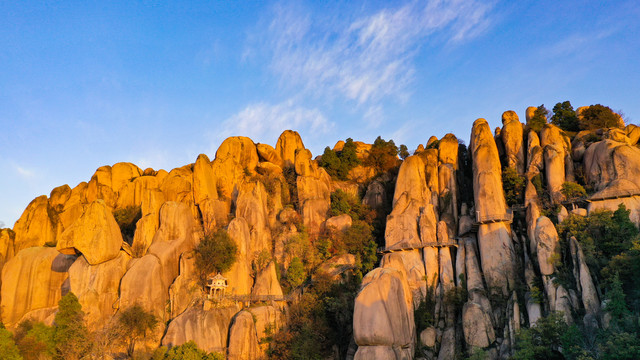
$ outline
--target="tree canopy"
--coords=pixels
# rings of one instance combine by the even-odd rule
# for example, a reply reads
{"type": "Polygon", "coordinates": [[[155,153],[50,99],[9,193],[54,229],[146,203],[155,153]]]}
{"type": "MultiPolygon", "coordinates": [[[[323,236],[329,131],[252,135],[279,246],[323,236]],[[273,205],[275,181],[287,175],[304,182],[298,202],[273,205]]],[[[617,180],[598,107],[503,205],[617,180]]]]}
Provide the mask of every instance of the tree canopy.
{"type": "Polygon", "coordinates": [[[225,230],[220,229],[214,233],[206,235],[195,248],[196,267],[199,269],[202,280],[206,280],[205,278],[210,274],[214,272],[221,273],[229,270],[236,260],[237,256],[237,245],[225,230]]]}
{"type": "Polygon", "coordinates": [[[534,112],[533,118],[529,119],[527,124],[532,130],[536,131],[540,131],[547,122],[547,116],[549,112],[544,106],[544,104],[538,106],[534,112]]]}
{"type": "Polygon", "coordinates": [[[590,130],[602,128],[621,127],[622,122],[619,116],[613,112],[611,108],[600,104],[596,104],[588,107],[581,112],[579,117],[580,129],[583,130],[590,130]]]}
{"type": "Polygon", "coordinates": [[[580,124],[578,120],[578,117],[571,104],[570,101],[565,101],[561,103],[559,102],[552,108],[553,114],[551,118],[551,123],[557,126],[566,131],[576,132],[580,130],[580,124]]]}

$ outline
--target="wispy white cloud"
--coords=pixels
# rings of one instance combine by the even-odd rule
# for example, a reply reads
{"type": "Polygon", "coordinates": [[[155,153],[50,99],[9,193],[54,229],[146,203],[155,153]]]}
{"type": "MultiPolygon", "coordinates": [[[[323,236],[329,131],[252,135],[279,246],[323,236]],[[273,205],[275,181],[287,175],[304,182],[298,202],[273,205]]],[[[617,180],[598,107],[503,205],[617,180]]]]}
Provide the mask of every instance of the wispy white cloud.
{"type": "Polygon", "coordinates": [[[35,171],[16,164],[13,164],[15,170],[18,175],[24,179],[33,179],[35,176],[35,171]]]}
{"type": "Polygon", "coordinates": [[[325,134],[332,130],[334,126],[333,122],[328,121],[324,114],[319,109],[311,109],[296,105],[291,99],[278,104],[271,104],[262,102],[251,104],[224,121],[222,129],[216,136],[221,139],[231,136],[235,136],[239,135],[246,136],[257,142],[265,142],[270,143],[277,138],[284,130],[291,129],[310,134],[325,134]]]}
{"type": "MultiPolygon", "coordinates": [[[[414,1],[382,9],[374,13],[342,22],[334,19],[329,25],[312,17],[309,13],[296,6],[286,6],[282,4],[275,6],[267,27],[257,29],[262,34],[261,41],[270,56],[270,69],[280,77],[283,84],[316,95],[327,97],[343,96],[359,105],[391,97],[401,100],[407,96],[408,88],[415,73],[414,62],[421,46],[433,36],[440,41],[451,43],[461,42],[474,37],[483,32],[490,24],[489,14],[493,6],[493,2],[455,0],[449,1],[432,0],[424,2],[414,1]]],[[[254,54],[253,49],[244,54],[254,54]]]]}

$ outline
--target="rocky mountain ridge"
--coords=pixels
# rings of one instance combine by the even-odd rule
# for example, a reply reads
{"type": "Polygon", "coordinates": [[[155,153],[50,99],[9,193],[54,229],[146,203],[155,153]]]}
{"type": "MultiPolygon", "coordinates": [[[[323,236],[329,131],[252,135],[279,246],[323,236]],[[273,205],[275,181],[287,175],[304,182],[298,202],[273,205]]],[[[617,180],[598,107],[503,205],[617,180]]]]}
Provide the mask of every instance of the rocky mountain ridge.
{"type": "MultiPolygon", "coordinates": [[[[570,238],[572,286],[557,282],[560,238],[555,224],[572,214],[584,216],[600,209],[614,210],[624,203],[636,227],[640,222],[640,169],[639,128],[634,125],[577,133],[572,139],[558,127],[547,123],[539,132],[528,129],[511,110],[502,114],[503,127],[493,132],[484,118],[474,121],[468,148],[452,134],[432,139],[403,160],[396,172],[380,172],[366,163],[352,168],[347,181],[332,178],[304,145],[298,133],[287,130],[279,138],[275,147],[243,137],[230,137],[221,144],[212,162],[204,153],[193,163],[170,171],[141,169],[129,162],[100,167],[90,179],[73,188],[63,185],[31,202],[13,228],[0,230],[0,264],[2,268],[0,310],[3,324],[11,330],[27,319],[52,324],[61,297],[69,291],[78,296],[88,329],[96,331],[113,321],[121,310],[138,305],[161,320],[159,325],[140,347],[176,346],[192,340],[205,351],[224,353],[228,359],[256,359],[268,355],[267,334],[287,326],[287,310],[314,280],[311,276],[304,285],[284,287],[283,274],[328,232],[343,233],[355,224],[351,215],[330,216],[333,195],[337,190],[355,196],[372,209],[383,209],[386,202],[392,203],[385,224],[379,266],[365,275],[353,305],[352,341],[347,352],[334,351],[334,357],[362,359],[451,359],[480,347],[493,359],[513,356],[516,333],[549,313],[560,310],[568,323],[581,322],[594,329],[607,325],[607,316],[580,242],[570,238]],[[229,283],[225,298],[211,301],[200,281],[193,250],[204,236],[224,228],[237,246],[237,261],[223,274],[229,283]],[[508,169],[525,180],[521,202],[512,207],[507,204],[502,173],[508,169]],[[593,191],[586,206],[566,197],[562,186],[579,178],[593,191]],[[422,306],[429,306],[429,324],[417,325],[414,312],[422,306]],[[549,203],[558,209],[557,219],[550,220],[549,203]],[[387,183],[396,184],[393,193],[388,191],[387,183]],[[545,195],[541,193],[539,183],[546,185],[545,195]]],[[[329,276],[339,282],[342,275],[358,268],[359,257],[337,253],[307,264],[314,276],[329,276]]],[[[355,153],[361,161],[371,153],[372,145],[356,142],[355,153]]],[[[346,143],[340,142],[333,149],[341,152],[346,143]]],[[[534,114],[533,108],[527,109],[527,123],[534,114]]]]}

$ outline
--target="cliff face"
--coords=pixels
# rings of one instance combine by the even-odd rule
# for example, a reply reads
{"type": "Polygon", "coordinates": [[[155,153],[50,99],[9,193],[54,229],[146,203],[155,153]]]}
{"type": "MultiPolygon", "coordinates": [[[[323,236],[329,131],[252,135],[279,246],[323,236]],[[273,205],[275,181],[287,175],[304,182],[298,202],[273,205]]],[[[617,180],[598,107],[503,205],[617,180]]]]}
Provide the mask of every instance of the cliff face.
{"type": "MultiPolygon", "coordinates": [[[[352,350],[356,359],[411,359],[416,354],[433,359],[448,359],[477,347],[486,349],[492,359],[511,356],[516,332],[553,311],[563,311],[567,322],[582,321],[578,313],[596,326],[604,320],[600,300],[579,242],[570,240],[570,256],[575,288],[559,284],[555,262],[560,242],[554,222],[541,214],[542,197],[534,183],[542,177],[550,195],[548,201],[559,205],[566,199],[561,190],[564,181],[573,181],[577,170],[595,191],[587,208],[571,211],[582,215],[600,209],[615,210],[620,202],[626,205],[636,226],[640,221],[640,151],[636,146],[640,133],[636,126],[598,132],[599,141],[587,141],[586,134],[577,134],[572,142],[560,129],[548,124],[539,133],[529,131],[511,110],[503,115],[503,127],[495,137],[484,118],[473,122],[468,150],[452,133],[439,140],[432,138],[399,166],[393,194],[387,192],[385,184],[394,179],[389,173],[374,178],[375,170],[360,165],[351,171],[351,182],[333,180],[314,158],[295,131],[284,131],[275,147],[238,136],[223,141],[213,161],[201,154],[194,163],[168,171],[143,170],[128,162],[98,168],[88,183],[59,187],[31,202],[13,228],[0,230],[1,314],[4,325],[11,329],[27,319],[52,323],[59,299],[70,290],[79,297],[89,329],[98,330],[124,309],[137,304],[163,321],[142,347],[177,346],[193,339],[203,350],[225,352],[229,359],[256,359],[265,354],[264,335],[285,325],[287,304],[279,274],[286,273],[293,259],[291,248],[298,245],[303,231],[313,239],[326,231],[343,231],[353,225],[348,215],[330,218],[331,194],[337,189],[364,193],[363,202],[376,210],[392,198],[392,208],[387,217],[379,267],[365,275],[354,305],[352,350]],[[193,251],[203,236],[224,228],[238,248],[237,261],[223,274],[229,283],[223,301],[209,301],[199,281],[193,251]],[[509,208],[503,192],[502,169],[509,169],[525,178],[523,206],[509,208]],[[429,298],[429,323],[416,325],[414,313],[429,298]],[[264,302],[259,306],[247,307],[250,301],[264,302]],[[543,290],[543,299],[536,298],[533,292],[543,290]],[[129,215],[130,228],[122,228],[129,215]]],[[[336,257],[319,266],[338,280],[338,267],[353,268],[355,260],[336,257]]],[[[357,143],[357,157],[365,158],[371,145],[357,143]]]]}

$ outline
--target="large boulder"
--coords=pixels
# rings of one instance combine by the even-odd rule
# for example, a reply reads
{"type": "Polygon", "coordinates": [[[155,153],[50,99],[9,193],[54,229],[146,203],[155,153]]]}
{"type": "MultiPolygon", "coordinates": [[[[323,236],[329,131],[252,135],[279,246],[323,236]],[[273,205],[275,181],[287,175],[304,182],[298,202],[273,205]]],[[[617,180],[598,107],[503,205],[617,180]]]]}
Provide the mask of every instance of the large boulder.
{"type": "MultiPolygon", "coordinates": [[[[267,144],[257,144],[256,146],[260,160],[274,164],[281,168],[285,165],[280,155],[280,153],[271,146],[267,144]]],[[[295,156],[295,150],[294,153],[295,156]]]]}
{"type": "Polygon", "coordinates": [[[535,233],[537,248],[537,257],[541,275],[551,276],[555,270],[555,261],[558,261],[557,254],[559,251],[559,243],[557,231],[550,219],[545,216],[542,216],[537,219],[535,233]]]}
{"type": "MultiPolygon", "coordinates": [[[[501,175],[501,166],[496,145],[487,121],[483,119],[479,119],[474,122],[472,130],[470,145],[473,161],[473,183],[476,212],[482,222],[486,219],[503,219],[506,214],[506,204],[503,191],[501,175]]],[[[501,222],[481,224],[477,235],[483,273],[490,291],[493,292],[501,290],[504,295],[508,294],[508,290],[515,284],[515,267],[514,251],[509,229],[505,223],[501,222]]]]}
{"type": "Polygon", "coordinates": [[[233,316],[237,313],[239,309],[237,305],[224,307],[207,310],[203,310],[201,306],[190,307],[183,313],[171,321],[168,326],[167,331],[162,341],[162,345],[171,347],[181,345],[189,341],[194,341],[202,349],[208,352],[224,352],[227,346],[229,329],[233,316]]]}
{"type": "Polygon", "coordinates": [[[503,127],[501,133],[501,138],[505,149],[505,153],[507,160],[507,166],[516,170],[520,174],[524,174],[525,168],[525,163],[523,141],[523,126],[515,112],[510,110],[503,113],[502,118],[503,127]]]}
{"type": "Polygon", "coordinates": [[[406,349],[410,357],[413,353],[414,342],[416,336],[413,315],[413,305],[411,301],[408,284],[399,271],[389,268],[377,268],[370,272],[364,277],[361,289],[355,300],[353,325],[354,329],[354,338],[359,347],[355,358],[364,358],[363,354],[371,351],[368,347],[382,346],[406,349]]]}
{"type": "Polygon", "coordinates": [[[464,306],[462,312],[463,331],[466,344],[471,348],[476,347],[486,348],[495,341],[495,333],[489,315],[485,312],[480,304],[468,302],[464,306]]]}
{"type": "Polygon", "coordinates": [[[126,309],[137,304],[147,311],[153,314],[163,321],[166,319],[165,310],[168,298],[168,289],[169,285],[164,283],[163,276],[163,268],[158,258],[154,255],[148,254],[139,259],[135,259],[130,262],[130,267],[122,278],[120,285],[120,295],[118,309],[126,309]]]}
{"type": "Polygon", "coordinates": [[[34,199],[27,207],[21,216],[17,221],[13,229],[15,233],[14,250],[16,253],[25,248],[36,246],[42,246],[46,244],[55,244],[55,225],[50,216],[49,207],[49,203],[47,196],[43,195],[34,199]]]}
{"type": "Polygon", "coordinates": [[[252,313],[246,310],[243,310],[234,317],[229,332],[229,339],[227,357],[228,360],[248,360],[257,359],[261,352],[259,347],[257,333],[252,313]]]}
{"type": "Polygon", "coordinates": [[[120,229],[114,218],[112,213],[103,200],[96,200],[89,205],[79,219],[63,232],[58,242],[56,247],[61,253],[69,255],[82,254],[90,265],[96,265],[111,260],[118,256],[123,241],[120,229]]]}
{"type": "Polygon", "coordinates": [[[546,173],[547,186],[551,194],[553,200],[557,202],[563,200],[563,194],[561,193],[562,185],[565,181],[565,163],[567,152],[565,148],[565,140],[559,128],[551,124],[546,124],[542,129],[540,133],[541,148],[543,148],[546,173]]]}
{"type": "Polygon", "coordinates": [[[77,296],[85,316],[86,323],[89,328],[95,330],[107,323],[117,310],[115,306],[117,303],[120,281],[126,271],[130,256],[123,251],[120,251],[119,255],[114,259],[95,265],[89,264],[85,257],[79,257],[69,269],[70,290],[77,296]]]}
{"type": "MultiPolygon", "coordinates": [[[[68,276],[68,270],[76,258],[59,253],[54,247],[29,247],[18,252],[16,256],[7,262],[2,270],[1,309],[2,321],[7,327],[11,328],[19,323],[25,314],[36,310],[55,307],[62,296],[68,276]]],[[[44,319],[36,319],[37,322],[44,319]]]]}
{"type": "Polygon", "coordinates": [[[294,165],[297,150],[305,148],[301,138],[298,132],[290,130],[285,130],[280,136],[277,141],[275,149],[276,153],[279,154],[284,166],[290,166],[294,165]]]}

